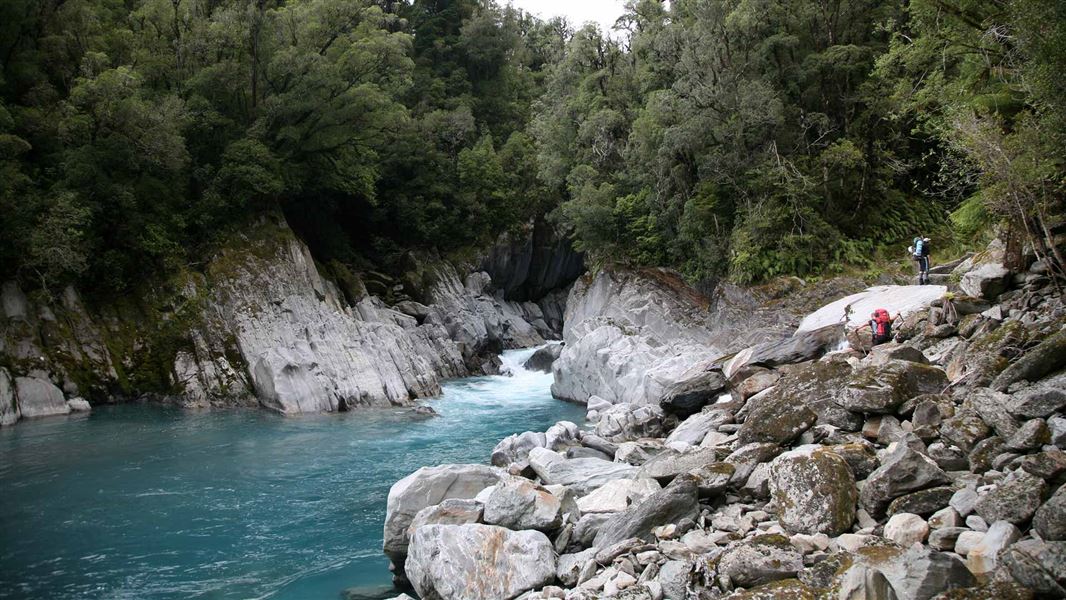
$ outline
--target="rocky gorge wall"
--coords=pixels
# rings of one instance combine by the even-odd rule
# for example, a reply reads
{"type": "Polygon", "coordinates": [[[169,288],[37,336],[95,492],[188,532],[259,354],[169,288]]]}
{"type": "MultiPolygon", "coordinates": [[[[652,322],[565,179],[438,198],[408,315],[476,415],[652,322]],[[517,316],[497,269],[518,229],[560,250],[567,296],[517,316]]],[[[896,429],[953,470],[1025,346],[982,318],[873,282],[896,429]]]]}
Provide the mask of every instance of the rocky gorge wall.
{"type": "MultiPolygon", "coordinates": [[[[75,289],[67,288],[59,298],[30,298],[13,282],[4,283],[0,295],[0,418],[9,425],[20,418],[64,414],[93,402],[148,396],[189,406],[260,405],[284,413],[348,410],[355,407],[400,405],[439,393],[441,379],[495,372],[497,355],[502,349],[537,345],[558,336],[561,323],[560,293],[546,293],[540,302],[507,300],[485,272],[473,270],[466,276],[446,261],[432,260],[419,265],[422,303],[407,299],[390,307],[349,275],[343,288],[322,273],[306,245],[296,238],[282,217],[274,216],[253,224],[213,255],[201,271],[186,271],[136,298],[108,299],[89,308],[75,289]]],[[[497,272],[520,284],[529,275],[528,264],[524,273],[497,272]]],[[[551,282],[566,286],[568,282],[557,272],[551,282]]]]}

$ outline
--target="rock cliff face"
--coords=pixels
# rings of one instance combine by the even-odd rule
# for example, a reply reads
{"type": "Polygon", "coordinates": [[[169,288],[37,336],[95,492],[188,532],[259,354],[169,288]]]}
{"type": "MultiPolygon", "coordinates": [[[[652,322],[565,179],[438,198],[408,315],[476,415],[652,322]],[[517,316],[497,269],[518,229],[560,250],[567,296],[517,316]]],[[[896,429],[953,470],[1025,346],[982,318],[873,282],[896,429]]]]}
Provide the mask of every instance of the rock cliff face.
{"type": "Polygon", "coordinates": [[[439,393],[441,379],[496,371],[496,356],[501,349],[536,345],[558,334],[557,295],[541,303],[508,301],[484,271],[464,276],[443,260],[421,265],[427,303],[402,302],[392,307],[362,290],[354,294],[323,276],[306,246],[296,238],[283,219],[274,216],[252,226],[215,254],[201,272],[188,272],[136,299],[111,300],[87,308],[76,290],[69,288],[57,299],[30,299],[12,282],[3,284],[0,330],[0,420],[9,424],[21,418],[69,412],[64,399],[84,395],[96,402],[147,394],[194,406],[256,404],[284,413],[349,410],[354,407],[400,405],[439,393]]]}
{"type": "Polygon", "coordinates": [[[796,316],[793,311],[782,310],[735,287],[723,285],[710,298],[687,286],[674,272],[656,269],[634,271],[608,268],[579,279],[571,289],[564,320],[564,349],[554,368],[556,377],[552,392],[560,398],[583,403],[595,395],[613,404],[628,403],[644,404],[661,398],[665,389],[702,375],[710,364],[724,355],[755,344],[783,340],[792,333],[796,316]]]}
{"type": "Polygon", "coordinates": [[[507,234],[489,251],[482,261],[481,268],[488,273],[507,299],[520,300],[539,300],[554,290],[563,289],[585,272],[584,255],[574,250],[566,237],[546,222],[539,221],[532,225],[528,235],[518,236],[507,234]]]}

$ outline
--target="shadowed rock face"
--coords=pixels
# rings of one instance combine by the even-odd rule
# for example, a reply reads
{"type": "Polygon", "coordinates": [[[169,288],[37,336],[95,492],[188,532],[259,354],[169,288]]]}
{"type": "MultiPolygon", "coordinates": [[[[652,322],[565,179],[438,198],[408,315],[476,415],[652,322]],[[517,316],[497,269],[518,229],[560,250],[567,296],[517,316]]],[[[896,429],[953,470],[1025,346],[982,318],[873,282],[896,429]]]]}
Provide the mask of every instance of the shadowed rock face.
{"type": "Polygon", "coordinates": [[[567,287],[585,271],[584,254],[574,250],[571,241],[548,223],[539,220],[526,233],[516,236],[505,234],[482,260],[481,269],[489,274],[497,287],[503,291],[506,299],[517,301],[537,301],[553,290],[567,287]]]}

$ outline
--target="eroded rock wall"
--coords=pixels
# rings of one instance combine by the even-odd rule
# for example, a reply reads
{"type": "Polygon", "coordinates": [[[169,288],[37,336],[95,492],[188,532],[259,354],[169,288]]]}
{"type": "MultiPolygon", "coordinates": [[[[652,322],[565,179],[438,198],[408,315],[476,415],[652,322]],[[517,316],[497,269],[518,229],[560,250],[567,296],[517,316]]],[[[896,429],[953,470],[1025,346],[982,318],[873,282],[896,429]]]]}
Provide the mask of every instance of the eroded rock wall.
{"type": "MultiPolygon", "coordinates": [[[[0,290],[4,317],[0,323],[0,362],[11,380],[28,376],[70,398],[86,394],[95,402],[147,395],[193,406],[258,404],[283,413],[334,411],[366,406],[400,405],[439,393],[441,379],[496,371],[496,355],[503,349],[536,345],[553,336],[559,320],[555,304],[542,304],[507,300],[484,271],[463,275],[450,264],[439,260],[424,265],[428,304],[407,301],[391,308],[373,294],[354,299],[321,273],[306,245],[296,238],[284,220],[276,215],[253,224],[210,258],[203,271],[185,272],[136,298],[109,299],[89,309],[73,287],[57,298],[28,297],[11,281],[0,290]]],[[[4,422],[53,411],[21,410],[17,386],[12,386],[11,403],[2,410],[4,422]]]]}

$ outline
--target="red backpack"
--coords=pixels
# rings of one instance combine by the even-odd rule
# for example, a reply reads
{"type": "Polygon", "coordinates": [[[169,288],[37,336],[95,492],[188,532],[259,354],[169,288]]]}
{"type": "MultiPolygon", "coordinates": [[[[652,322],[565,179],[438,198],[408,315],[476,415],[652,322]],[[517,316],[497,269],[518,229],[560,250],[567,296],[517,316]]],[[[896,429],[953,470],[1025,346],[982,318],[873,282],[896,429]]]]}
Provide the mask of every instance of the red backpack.
{"type": "Polygon", "coordinates": [[[891,336],[891,318],[887,310],[883,309],[876,309],[873,314],[873,318],[871,321],[871,327],[875,338],[880,339],[886,339],[891,336]]]}

